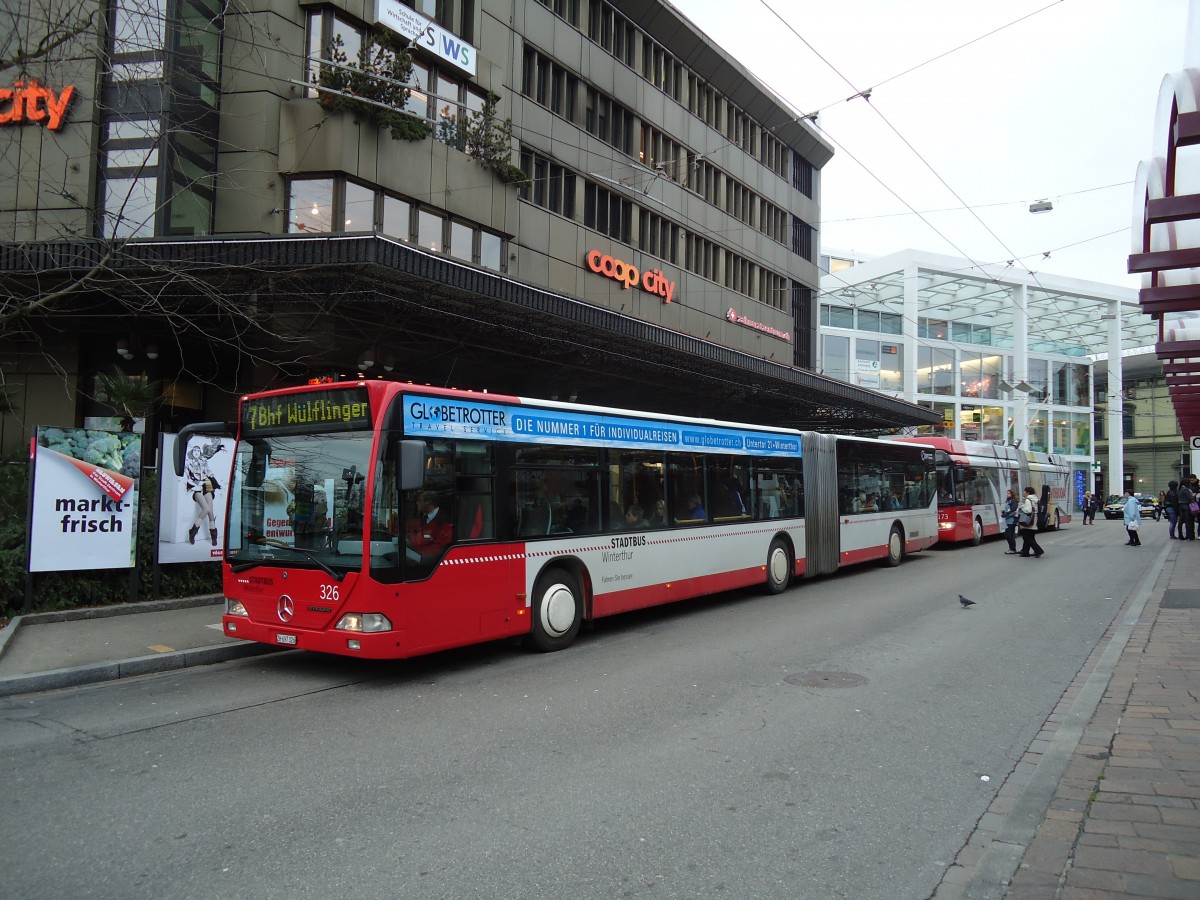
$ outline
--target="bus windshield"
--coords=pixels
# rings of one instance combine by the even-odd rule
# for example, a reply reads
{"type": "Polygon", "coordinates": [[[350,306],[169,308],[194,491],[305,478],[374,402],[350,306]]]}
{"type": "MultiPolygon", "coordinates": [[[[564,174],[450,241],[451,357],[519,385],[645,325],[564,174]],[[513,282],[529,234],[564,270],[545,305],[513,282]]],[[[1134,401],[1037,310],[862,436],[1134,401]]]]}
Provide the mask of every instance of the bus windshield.
{"type": "Polygon", "coordinates": [[[296,434],[246,439],[239,443],[232,472],[227,560],[235,570],[260,565],[319,568],[336,577],[361,568],[364,530],[365,482],[371,458],[372,433],[368,431],[343,431],[335,433],[296,434]]]}

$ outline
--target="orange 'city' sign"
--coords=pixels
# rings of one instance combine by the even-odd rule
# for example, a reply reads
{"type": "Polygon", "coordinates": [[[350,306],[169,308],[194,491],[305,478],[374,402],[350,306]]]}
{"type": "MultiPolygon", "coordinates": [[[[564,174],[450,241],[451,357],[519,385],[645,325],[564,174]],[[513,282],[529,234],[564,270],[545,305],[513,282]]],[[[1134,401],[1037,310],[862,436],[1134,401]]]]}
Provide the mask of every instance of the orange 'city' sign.
{"type": "Polygon", "coordinates": [[[15,82],[12,88],[0,88],[0,125],[46,122],[46,127],[56,132],[62,127],[64,114],[75,94],[75,86],[67,86],[57,96],[53,88],[43,86],[35,80],[15,82]]]}
{"type": "Polygon", "coordinates": [[[675,282],[669,281],[661,270],[655,269],[639,272],[636,266],[596,250],[590,250],[585,257],[586,264],[590,270],[621,283],[625,289],[638,285],[645,291],[662,297],[667,304],[671,303],[676,286],[675,282]]]}

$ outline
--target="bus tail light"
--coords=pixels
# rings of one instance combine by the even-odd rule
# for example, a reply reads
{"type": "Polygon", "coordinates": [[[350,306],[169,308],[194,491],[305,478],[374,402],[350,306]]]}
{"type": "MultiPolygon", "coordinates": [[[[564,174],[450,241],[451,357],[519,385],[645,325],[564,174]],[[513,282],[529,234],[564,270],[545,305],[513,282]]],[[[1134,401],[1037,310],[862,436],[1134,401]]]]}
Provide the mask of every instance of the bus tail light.
{"type": "Polygon", "coordinates": [[[244,606],[240,601],[227,597],[225,599],[227,615],[235,616],[248,617],[248,614],[244,606]]]}
{"type": "Polygon", "coordinates": [[[392,629],[392,624],[388,618],[382,614],[374,613],[350,613],[343,616],[335,626],[336,630],[365,633],[384,632],[392,629]]]}

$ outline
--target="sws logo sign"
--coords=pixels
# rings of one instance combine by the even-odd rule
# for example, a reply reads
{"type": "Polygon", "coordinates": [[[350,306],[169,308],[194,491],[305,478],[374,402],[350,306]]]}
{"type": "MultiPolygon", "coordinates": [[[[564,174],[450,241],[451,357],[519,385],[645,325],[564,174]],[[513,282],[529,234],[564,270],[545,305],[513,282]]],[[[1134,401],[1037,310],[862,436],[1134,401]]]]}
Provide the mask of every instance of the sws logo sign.
{"type": "Polygon", "coordinates": [[[638,268],[624,261],[602,253],[598,250],[591,250],[586,254],[585,261],[590,270],[621,283],[625,289],[638,285],[645,291],[662,297],[665,303],[671,303],[676,286],[675,282],[669,281],[661,270],[655,269],[639,272],[638,268]]]}

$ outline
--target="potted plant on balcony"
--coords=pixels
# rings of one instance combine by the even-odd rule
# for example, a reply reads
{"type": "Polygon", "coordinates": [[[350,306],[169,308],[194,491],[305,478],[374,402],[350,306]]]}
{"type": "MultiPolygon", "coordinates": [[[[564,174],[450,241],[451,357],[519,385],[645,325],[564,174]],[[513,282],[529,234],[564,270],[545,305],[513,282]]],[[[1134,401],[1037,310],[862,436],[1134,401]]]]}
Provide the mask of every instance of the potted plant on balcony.
{"type": "Polygon", "coordinates": [[[481,111],[470,113],[457,127],[464,150],[484,168],[490,170],[505,183],[516,184],[526,180],[526,174],[511,162],[512,119],[498,122],[495,110],[498,98],[490,93],[481,111]]]}
{"type": "Polygon", "coordinates": [[[430,136],[431,127],[427,120],[403,111],[411,93],[408,83],[412,77],[412,58],[404,42],[386,32],[376,31],[367,35],[355,62],[349,59],[339,34],[326,49],[325,58],[314,77],[320,102],[331,109],[348,111],[360,118],[388,131],[394,139],[414,141],[430,136]]]}

